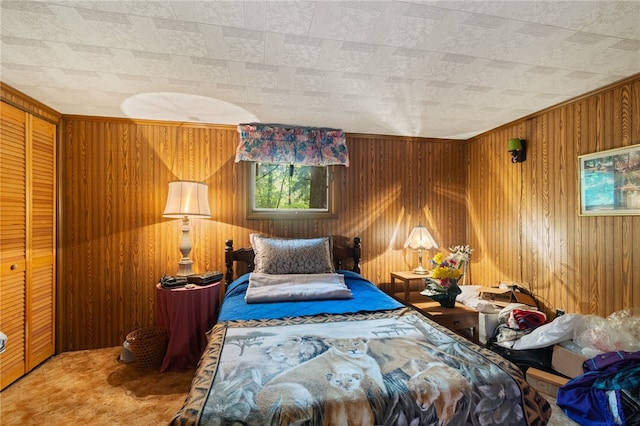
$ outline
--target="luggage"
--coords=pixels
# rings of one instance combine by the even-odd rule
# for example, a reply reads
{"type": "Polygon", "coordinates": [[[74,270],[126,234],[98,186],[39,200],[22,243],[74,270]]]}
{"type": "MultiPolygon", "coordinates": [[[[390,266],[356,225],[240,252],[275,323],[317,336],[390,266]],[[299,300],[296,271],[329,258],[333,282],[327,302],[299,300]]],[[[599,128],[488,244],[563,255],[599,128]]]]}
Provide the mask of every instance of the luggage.
{"type": "Polygon", "coordinates": [[[543,371],[552,372],[551,363],[553,350],[553,346],[543,348],[520,350],[511,349],[497,344],[495,336],[487,341],[486,347],[492,351],[502,356],[519,367],[524,374],[527,370],[527,369],[532,367],[543,371]]]}

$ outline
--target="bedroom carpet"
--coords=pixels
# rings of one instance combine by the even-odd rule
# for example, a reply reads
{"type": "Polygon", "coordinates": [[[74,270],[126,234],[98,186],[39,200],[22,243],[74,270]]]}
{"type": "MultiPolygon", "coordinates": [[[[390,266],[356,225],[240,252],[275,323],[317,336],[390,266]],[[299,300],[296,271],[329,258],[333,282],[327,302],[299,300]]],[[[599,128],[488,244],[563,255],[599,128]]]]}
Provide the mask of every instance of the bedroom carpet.
{"type": "MultiPolygon", "coordinates": [[[[0,424],[8,426],[19,425],[67,425],[71,424],[155,426],[166,425],[182,405],[194,374],[194,369],[178,372],[143,371],[136,368],[134,364],[124,364],[117,361],[122,347],[114,347],[87,351],[65,352],[50,359],[0,393],[0,424]]],[[[549,426],[576,425],[563,414],[553,399],[549,398],[553,411],[549,426]]]]}
{"type": "Polygon", "coordinates": [[[121,346],[87,351],[65,352],[50,359],[0,393],[0,425],[67,425],[71,424],[156,426],[166,424],[181,407],[196,369],[179,372],[164,372],[139,370],[132,364],[118,363],[121,346]]]}

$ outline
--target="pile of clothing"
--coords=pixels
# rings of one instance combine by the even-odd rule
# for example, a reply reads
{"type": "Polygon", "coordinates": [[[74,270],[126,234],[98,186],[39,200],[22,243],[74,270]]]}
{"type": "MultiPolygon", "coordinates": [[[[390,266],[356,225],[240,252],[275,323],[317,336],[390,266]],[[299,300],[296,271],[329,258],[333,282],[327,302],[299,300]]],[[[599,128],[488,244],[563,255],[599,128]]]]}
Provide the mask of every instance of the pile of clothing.
{"type": "Polygon", "coordinates": [[[546,323],[546,315],[535,308],[523,304],[515,303],[511,303],[501,310],[498,315],[498,326],[495,333],[496,342],[506,347],[510,347],[507,342],[515,342],[523,336],[531,332],[538,327],[546,323]]]}
{"type": "Polygon", "coordinates": [[[585,373],[573,379],[558,390],[557,399],[557,405],[572,419],[582,425],[592,426],[607,425],[640,425],[640,352],[615,351],[598,355],[584,362],[583,367],[585,373]]]}
{"type": "Polygon", "coordinates": [[[640,308],[636,307],[615,312],[605,318],[592,315],[582,316],[573,329],[573,340],[583,347],[582,354],[590,358],[583,363],[582,368],[584,373],[574,378],[559,389],[557,396],[557,405],[572,419],[582,425],[590,426],[603,425],[619,425],[623,426],[640,425],[640,308]]]}
{"type": "Polygon", "coordinates": [[[523,350],[516,349],[514,348],[518,341],[525,336],[531,333],[537,328],[546,323],[546,315],[533,307],[519,303],[511,303],[501,310],[498,315],[498,325],[493,336],[487,343],[487,347],[493,351],[508,359],[515,364],[524,372],[531,367],[547,371],[551,369],[552,346],[541,347],[523,350]]]}
{"type": "Polygon", "coordinates": [[[581,348],[581,354],[587,358],[582,367],[584,373],[572,379],[559,389],[557,396],[557,404],[571,419],[584,426],[618,425],[623,426],[640,425],[640,308],[633,308],[615,312],[606,318],[593,315],[568,314],[555,318],[552,322],[546,323],[541,312],[518,312],[522,307],[509,306],[499,313],[499,325],[496,331],[495,341],[491,349],[509,359],[525,371],[529,367],[550,371],[553,344],[571,341],[581,348]]]}

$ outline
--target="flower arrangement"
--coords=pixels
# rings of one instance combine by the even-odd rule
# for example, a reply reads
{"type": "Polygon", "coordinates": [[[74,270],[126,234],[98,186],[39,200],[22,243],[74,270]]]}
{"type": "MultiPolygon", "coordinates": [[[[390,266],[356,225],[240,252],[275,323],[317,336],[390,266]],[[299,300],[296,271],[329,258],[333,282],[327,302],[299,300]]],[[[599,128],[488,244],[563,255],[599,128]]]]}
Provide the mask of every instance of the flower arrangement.
{"type": "Polygon", "coordinates": [[[425,290],[428,293],[447,293],[452,287],[456,287],[458,281],[466,271],[467,264],[473,251],[468,245],[460,245],[449,248],[450,254],[446,257],[439,251],[429,262],[434,266],[429,276],[425,280],[427,286],[425,290]]]}
{"type": "Polygon", "coordinates": [[[462,275],[462,272],[459,268],[459,262],[456,256],[451,254],[445,258],[441,252],[438,252],[429,262],[434,266],[430,273],[430,275],[425,279],[427,286],[426,290],[429,290],[434,293],[446,293],[454,283],[455,285],[462,275]]]}
{"type": "Polygon", "coordinates": [[[468,245],[458,245],[449,248],[451,255],[456,257],[459,265],[466,265],[469,261],[471,255],[474,250],[468,245]]]}

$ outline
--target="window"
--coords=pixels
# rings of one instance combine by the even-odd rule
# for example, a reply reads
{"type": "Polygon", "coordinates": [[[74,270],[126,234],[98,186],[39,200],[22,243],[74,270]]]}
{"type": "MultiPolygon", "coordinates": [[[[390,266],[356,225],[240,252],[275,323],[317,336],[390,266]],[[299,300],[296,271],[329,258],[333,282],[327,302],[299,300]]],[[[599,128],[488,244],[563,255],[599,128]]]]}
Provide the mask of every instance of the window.
{"type": "Polygon", "coordinates": [[[269,218],[302,218],[306,219],[317,218],[329,218],[336,217],[336,202],[333,171],[327,166],[318,166],[266,163],[251,162],[249,168],[249,177],[250,187],[248,205],[248,219],[269,218]]]}

